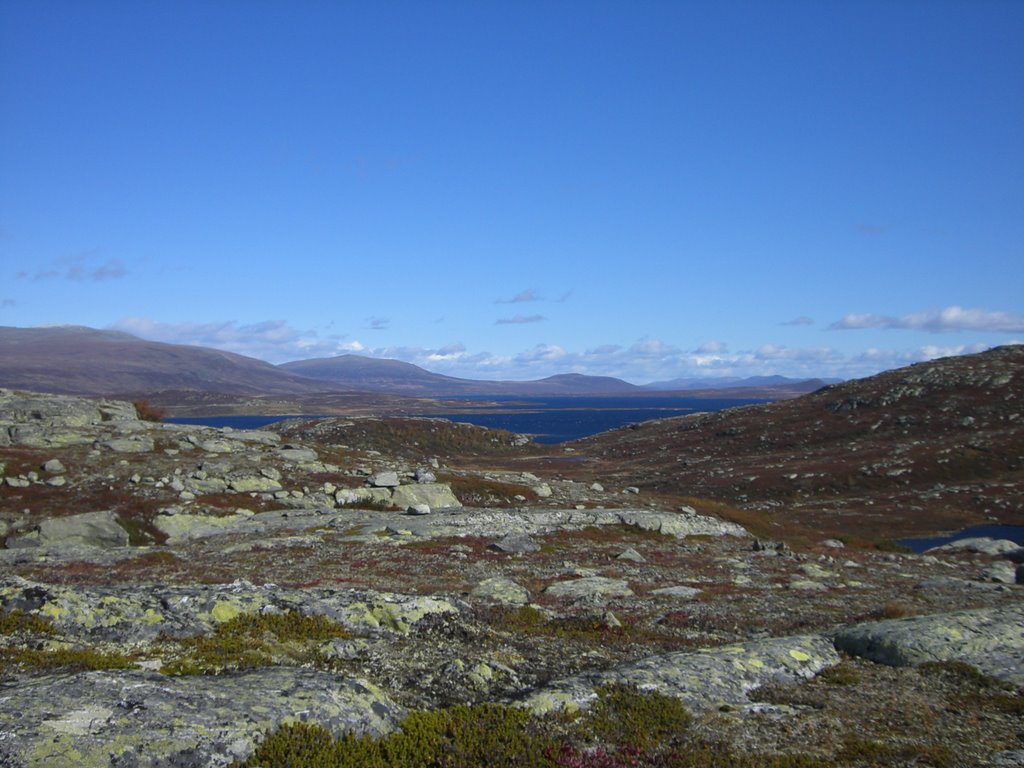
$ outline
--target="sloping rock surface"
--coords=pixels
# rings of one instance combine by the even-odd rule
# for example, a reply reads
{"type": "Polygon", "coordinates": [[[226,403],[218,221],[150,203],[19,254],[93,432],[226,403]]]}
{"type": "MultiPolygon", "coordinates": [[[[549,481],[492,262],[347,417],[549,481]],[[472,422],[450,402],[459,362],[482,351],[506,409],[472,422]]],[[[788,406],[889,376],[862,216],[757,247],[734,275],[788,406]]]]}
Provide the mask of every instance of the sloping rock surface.
{"type": "Polygon", "coordinates": [[[928,662],[954,660],[966,662],[994,677],[1024,686],[1024,604],[994,609],[983,609],[938,615],[913,617],[861,624],[841,630],[835,637],[836,646],[847,653],[892,666],[913,666],[928,662]]]}
{"type": "Polygon", "coordinates": [[[33,768],[76,766],[83,768],[174,766],[181,768],[223,766],[249,755],[262,731],[293,720],[317,722],[338,734],[345,732],[382,734],[392,729],[404,713],[379,690],[365,681],[312,670],[278,667],[212,677],[173,678],[151,673],[127,671],[98,671],[38,678],[0,689],[0,765],[33,768]]]}
{"type": "Polygon", "coordinates": [[[726,706],[739,707],[750,705],[746,693],[769,682],[791,682],[812,677],[823,669],[840,661],[831,641],[819,636],[796,636],[651,657],[617,667],[609,671],[584,674],[556,682],[526,700],[523,704],[535,713],[564,709],[586,708],[596,697],[596,690],[602,686],[624,684],[655,690],[679,698],[692,710],[701,712],[726,706]]]}

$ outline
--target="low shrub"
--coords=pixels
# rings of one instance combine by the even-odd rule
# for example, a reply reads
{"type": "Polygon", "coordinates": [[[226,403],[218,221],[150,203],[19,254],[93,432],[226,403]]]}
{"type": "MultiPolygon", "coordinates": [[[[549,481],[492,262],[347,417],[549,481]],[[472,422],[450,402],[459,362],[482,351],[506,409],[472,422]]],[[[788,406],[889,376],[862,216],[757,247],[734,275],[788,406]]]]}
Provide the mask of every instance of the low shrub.
{"type": "Polygon", "coordinates": [[[167,417],[167,411],[157,406],[152,405],[149,400],[137,400],[132,403],[140,420],[152,422],[160,422],[167,417]]]}
{"type": "Polygon", "coordinates": [[[166,638],[177,647],[180,656],[162,666],[161,673],[173,675],[219,674],[225,671],[267,666],[280,660],[295,663],[311,663],[318,659],[317,647],[326,640],[350,636],[345,628],[324,616],[306,616],[292,611],[280,614],[242,614],[216,627],[212,635],[183,638],[166,638]]]}
{"type": "Polygon", "coordinates": [[[71,672],[94,670],[125,669],[130,668],[135,664],[132,656],[114,652],[109,653],[87,648],[83,649],[65,648],[47,650],[7,647],[0,649],[0,678],[15,671],[50,671],[59,670],[71,672]]]}
{"type": "Polygon", "coordinates": [[[23,633],[54,635],[57,631],[49,619],[25,612],[19,609],[10,611],[0,614],[0,635],[8,636],[23,633]]]}

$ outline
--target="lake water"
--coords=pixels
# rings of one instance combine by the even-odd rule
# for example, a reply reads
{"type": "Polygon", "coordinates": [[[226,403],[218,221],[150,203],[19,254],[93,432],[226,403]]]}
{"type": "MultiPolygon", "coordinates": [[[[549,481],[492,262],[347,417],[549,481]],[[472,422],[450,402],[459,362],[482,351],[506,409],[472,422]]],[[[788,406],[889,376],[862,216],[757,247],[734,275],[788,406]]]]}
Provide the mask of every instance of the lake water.
{"type": "Polygon", "coordinates": [[[896,543],[906,547],[917,553],[921,553],[928,549],[967,538],[986,537],[997,539],[1007,539],[1024,546],[1024,526],[1019,526],[992,524],[983,524],[970,527],[954,533],[931,537],[919,538],[911,538],[899,540],[896,543]]]}
{"type": "MultiPolygon", "coordinates": [[[[640,397],[581,397],[520,398],[488,398],[488,402],[497,402],[506,411],[501,413],[464,412],[460,407],[461,403],[479,398],[445,398],[451,405],[451,411],[443,414],[422,414],[493,428],[535,435],[536,442],[550,444],[573,440],[633,423],[703,411],[716,411],[735,406],[768,402],[762,399],[669,397],[662,396],[640,397]]],[[[258,429],[272,423],[290,418],[316,418],[287,416],[213,416],[166,418],[166,422],[243,429],[258,429]]]]}
{"type": "MultiPolygon", "coordinates": [[[[494,399],[507,412],[499,413],[461,413],[454,407],[451,412],[437,415],[450,420],[535,435],[535,442],[550,444],[573,440],[634,423],[703,411],[716,411],[735,406],[768,402],[763,399],[668,397],[649,397],[637,398],[580,396],[575,397],[521,398],[494,399]]],[[[451,398],[452,405],[457,405],[459,398],[451,398]]]]}

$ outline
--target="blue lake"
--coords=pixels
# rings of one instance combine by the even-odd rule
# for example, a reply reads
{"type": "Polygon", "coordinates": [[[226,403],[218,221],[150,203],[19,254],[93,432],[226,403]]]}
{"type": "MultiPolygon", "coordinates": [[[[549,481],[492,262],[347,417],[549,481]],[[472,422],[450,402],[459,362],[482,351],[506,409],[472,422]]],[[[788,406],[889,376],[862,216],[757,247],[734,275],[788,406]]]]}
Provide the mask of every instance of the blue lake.
{"type": "MultiPolygon", "coordinates": [[[[735,406],[768,402],[762,399],[666,397],[583,397],[521,398],[487,398],[488,402],[499,403],[504,413],[465,412],[459,407],[463,402],[481,398],[445,398],[451,405],[451,412],[440,414],[422,414],[482,426],[535,435],[538,443],[552,444],[573,440],[633,423],[703,411],[716,411],[735,406]]],[[[269,424],[291,418],[317,418],[310,416],[213,416],[167,418],[166,422],[243,429],[259,429],[269,424]]]]}
{"type": "MultiPolygon", "coordinates": [[[[454,407],[451,412],[437,415],[455,421],[535,435],[535,442],[549,444],[573,440],[634,423],[703,411],[718,411],[729,407],[768,402],[763,399],[745,399],[670,397],[651,397],[635,398],[582,396],[578,397],[532,398],[492,398],[507,412],[497,413],[461,413],[454,407]]],[[[454,406],[459,402],[459,398],[450,398],[454,406]]]]}
{"type": "Polygon", "coordinates": [[[896,543],[908,548],[917,553],[923,552],[928,549],[946,544],[966,538],[985,537],[996,539],[1007,539],[1024,546],[1024,526],[1020,526],[993,524],[983,524],[970,527],[954,533],[924,538],[911,538],[899,540],[896,543]]]}

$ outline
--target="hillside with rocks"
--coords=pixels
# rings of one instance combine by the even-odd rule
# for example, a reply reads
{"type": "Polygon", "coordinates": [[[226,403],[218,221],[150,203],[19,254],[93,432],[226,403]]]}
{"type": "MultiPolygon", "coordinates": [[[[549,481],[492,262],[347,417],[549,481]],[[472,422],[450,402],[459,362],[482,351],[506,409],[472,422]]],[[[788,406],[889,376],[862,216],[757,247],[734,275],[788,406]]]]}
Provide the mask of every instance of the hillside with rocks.
{"type": "Polygon", "coordinates": [[[795,401],[661,421],[563,446],[535,446],[529,437],[434,419],[351,417],[286,422],[253,432],[143,421],[131,403],[0,390],[0,766],[442,765],[641,766],[963,766],[1024,764],[1024,617],[1020,547],[1008,541],[974,540],[919,555],[885,546],[885,539],[936,504],[931,531],[944,527],[948,499],[972,500],[961,516],[1019,520],[1021,348],[1006,348],[976,357],[939,361],[820,391],[795,401]],[[826,538],[803,511],[840,498],[826,538]],[[898,500],[913,495],[917,517],[901,512],[898,500]],[[863,507],[877,510],[876,529],[865,530],[863,507]],[[297,763],[300,751],[322,761],[297,763]]]}
{"type": "Polygon", "coordinates": [[[999,347],[976,355],[945,358],[827,387],[796,399],[646,422],[594,436],[570,445],[579,459],[572,472],[604,474],[652,493],[714,498],[742,512],[742,520],[781,535],[899,538],[990,522],[1024,525],[1024,345],[999,347]]]}

